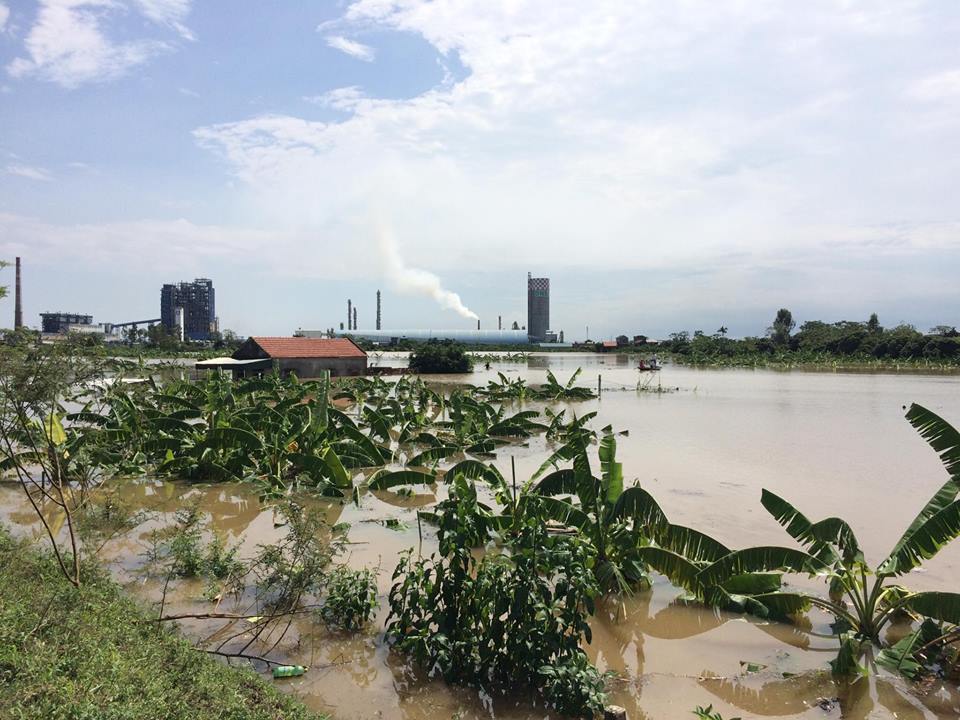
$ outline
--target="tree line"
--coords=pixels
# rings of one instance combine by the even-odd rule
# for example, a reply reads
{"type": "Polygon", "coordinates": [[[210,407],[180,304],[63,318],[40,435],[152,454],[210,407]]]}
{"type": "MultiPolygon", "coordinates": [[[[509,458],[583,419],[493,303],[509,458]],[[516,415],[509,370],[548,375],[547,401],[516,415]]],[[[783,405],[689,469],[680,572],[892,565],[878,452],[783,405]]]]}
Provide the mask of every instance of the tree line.
{"type": "Polygon", "coordinates": [[[791,311],[781,307],[764,336],[738,339],[727,337],[727,329],[723,326],[710,335],[699,329],[691,334],[687,331],[674,332],[660,345],[664,349],[695,362],[708,362],[727,359],[782,359],[800,362],[836,358],[889,361],[928,361],[953,364],[960,363],[960,334],[954,326],[938,325],[924,333],[908,323],[884,329],[875,312],[865,321],[842,321],[831,323],[815,320],[805,322],[797,329],[791,311]]]}

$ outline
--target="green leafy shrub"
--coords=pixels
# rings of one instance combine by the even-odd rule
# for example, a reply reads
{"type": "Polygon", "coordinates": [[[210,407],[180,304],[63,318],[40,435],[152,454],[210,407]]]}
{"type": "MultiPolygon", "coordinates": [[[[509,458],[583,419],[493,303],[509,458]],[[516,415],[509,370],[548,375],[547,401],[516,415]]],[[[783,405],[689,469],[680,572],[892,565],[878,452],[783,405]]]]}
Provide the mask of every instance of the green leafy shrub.
{"type": "Polygon", "coordinates": [[[356,570],[343,566],[339,566],[328,574],[326,582],[326,596],[323,601],[320,613],[325,622],[331,625],[352,631],[358,630],[371,619],[378,607],[376,575],[374,571],[367,569],[356,570]]]}
{"type": "Polygon", "coordinates": [[[178,511],[176,526],[157,531],[152,535],[155,546],[154,554],[157,559],[164,558],[168,559],[171,574],[178,577],[201,578],[209,580],[224,580],[230,578],[238,578],[246,574],[246,566],[237,558],[238,546],[229,547],[221,536],[215,533],[210,542],[204,542],[204,528],[200,512],[196,507],[178,511]]]}
{"type": "Polygon", "coordinates": [[[265,604],[275,611],[284,611],[297,607],[305,595],[317,596],[321,594],[325,586],[330,563],[343,547],[343,537],[332,533],[321,511],[303,506],[291,501],[280,506],[279,510],[287,530],[286,536],[277,543],[262,546],[252,566],[252,571],[256,578],[258,593],[265,604]]]}
{"type": "Polygon", "coordinates": [[[423,559],[404,553],[393,575],[387,638],[432,675],[441,675],[446,681],[477,687],[489,693],[529,688],[564,714],[592,716],[603,708],[602,675],[588,662],[580,643],[592,639],[587,620],[599,589],[590,565],[594,552],[588,542],[575,536],[554,536],[547,533],[542,517],[531,506],[517,523],[503,553],[488,553],[479,561],[469,549],[477,537],[477,525],[469,516],[478,511],[474,493],[463,478],[456,478],[451,489],[451,502],[438,514],[440,554],[423,559]]]}
{"type": "Polygon", "coordinates": [[[449,340],[432,340],[417,347],[410,355],[409,364],[410,369],[419,373],[467,373],[473,370],[473,361],[466,351],[463,345],[449,340]]]}
{"type": "Polygon", "coordinates": [[[604,689],[604,678],[583,653],[568,656],[564,661],[555,665],[547,665],[540,668],[538,672],[544,698],[561,714],[575,716],[582,715],[585,709],[595,710],[604,707],[606,700],[604,689]]]}
{"type": "MultiPolygon", "coordinates": [[[[712,705],[708,705],[706,708],[699,706],[692,712],[701,720],[724,720],[721,714],[718,712],[713,711],[712,705]]],[[[732,718],[729,720],[741,720],[738,716],[737,718],[732,718]]]]}

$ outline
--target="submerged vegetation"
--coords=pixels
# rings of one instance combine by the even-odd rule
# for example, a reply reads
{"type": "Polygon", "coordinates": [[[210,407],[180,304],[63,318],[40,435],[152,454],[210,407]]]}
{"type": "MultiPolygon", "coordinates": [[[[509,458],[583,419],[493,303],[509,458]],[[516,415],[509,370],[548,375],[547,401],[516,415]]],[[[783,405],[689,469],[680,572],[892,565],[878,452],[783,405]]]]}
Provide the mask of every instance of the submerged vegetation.
{"type": "Polygon", "coordinates": [[[467,373],[473,370],[473,360],[462,344],[447,340],[432,340],[416,346],[409,358],[409,368],[413,371],[419,373],[467,373]]]}
{"type": "MultiPolygon", "coordinates": [[[[376,572],[348,568],[338,560],[346,542],[344,527],[331,527],[302,500],[312,494],[362,504],[365,493],[444,483],[450,494],[417,519],[437,526],[439,550],[426,558],[409,551],[394,570],[387,626],[388,640],[429,674],[495,694],[529,691],[562,714],[591,716],[605,704],[604,679],[581,648],[591,637],[589,619],[601,598],[643,590],[655,571],[684,591],[684,601],[791,622],[815,606],[832,614],[839,652],[832,669],[851,673],[871,648],[877,664],[911,677],[956,671],[960,594],[909,591],[895,582],[960,534],[960,434],[942,418],[916,405],[906,417],[940,455],[950,477],[922,510],[885,561],[869,567],[850,526],[835,516],[813,523],[785,500],[765,490],[760,502],[801,546],[731,549],[694,528],[672,524],[648,490],[625,480],[613,427],[592,428],[597,412],[575,413],[576,402],[595,396],[577,383],[579,372],[563,383],[551,373],[539,387],[502,374],[482,387],[462,385],[445,392],[416,377],[346,379],[332,386],[328,378],[307,382],[273,376],[234,382],[217,374],[198,383],[143,375],[120,379],[115,368],[59,350],[29,347],[6,351],[0,393],[4,470],[14,473],[45,528],[59,572],[79,593],[91,575],[84,569],[109,529],[129,527],[130,519],[109,497],[111,478],[153,475],[194,481],[252,483],[273,510],[282,539],[259,547],[250,559],[205,527],[200,513],[188,507],[173,526],[150,535],[153,572],[168,582],[195,577],[218,603],[232,596],[234,612],[204,616],[223,622],[213,653],[273,663],[253,650],[278,647],[294,614],[306,614],[338,631],[355,631],[367,625],[378,607],[376,572]],[[503,449],[541,437],[551,453],[531,478],[507,480],[492,461],[503,449]],[[790,572],[823,577],[829,585],[823,596],[793,590],[782,581],[790,572]],[[909,632],[891,644],[884,630],[895,620],[909,632]]],[[[789,337],[790,319],[783,315],[776,338],[789,337]]]]}
{"type": "Polygon", "coordinates": [[[477,504],[476,493],[461,476],[456,480],[446,505],[438,514],[439,554],[424,560],[407,551],[394,573],[387,633],[394,645],[411,655],[420,666],[450,682],[469,684],[490,693],[517,692],[531,687],[562,714],[590,716],[603,709],[603,679],[586,658],[580,642],[591,638],[588,618],[599,590],[590,568],[592,552],[588,542],[575,536],[555,536],[546,531],[546,517],[535,501],[527,504],[523,521],[515,524],[501,552],[485,554],[479,561],[471,550],[487,536],[489,518],[477,504]]]}

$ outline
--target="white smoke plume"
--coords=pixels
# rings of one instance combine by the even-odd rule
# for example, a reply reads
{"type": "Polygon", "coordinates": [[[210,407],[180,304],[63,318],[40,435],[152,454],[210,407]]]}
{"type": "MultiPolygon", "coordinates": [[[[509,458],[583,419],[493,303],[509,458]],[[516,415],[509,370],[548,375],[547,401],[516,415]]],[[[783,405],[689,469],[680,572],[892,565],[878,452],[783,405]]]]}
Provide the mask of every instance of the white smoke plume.
{"type": "Polygon", "coordinates": [[[454,311],[462,317],[476,320],[480,317],[464,305],[459,295],[442,287],[440,279],[432,273],[421,269],[407,267],[401,256],[395,239],[389,230],[381,229],[379,233],[379,248],[386,276],[393,289],[404,294],[422,295],[433,298],[441,307],[454,311]]]}

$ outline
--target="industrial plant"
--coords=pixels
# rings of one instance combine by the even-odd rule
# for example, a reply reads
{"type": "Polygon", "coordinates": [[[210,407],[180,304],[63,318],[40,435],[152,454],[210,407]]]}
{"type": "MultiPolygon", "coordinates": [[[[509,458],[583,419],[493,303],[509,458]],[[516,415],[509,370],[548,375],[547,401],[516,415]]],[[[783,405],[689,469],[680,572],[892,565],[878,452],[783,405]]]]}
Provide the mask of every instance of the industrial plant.
{"type": "Polygon", "coordinates": [[[546,343],[550,322],[550,283],[549,278],[534,278],[528,272],[527,285],[527,333],[532,343],[546,343]]]}
{"type": "MultiPolygon", "coordinates": [[[[141,327],[149,327],[161,323],[168,333],[179,335],[181,342],[185,339],[205,341],[212,339],[212,335],[218,331],[218,321],[215,311],[215,298],[213,284],[210,279],[200,278],[195,281],[164,285],[161,291],[161,316],[122,322],[105,322],[95,323],[92,314],[70,311],[48,311],[40,313],[40,332],[46,336],[60,336],[72,333],[100,335],[108,342],[124,339],[124,329],[137,330],[141,327]]],[[[14,329],[23,328],[23,282],[21,257],[16,257],[14,329]]]]}
{"type": "Polygon", "coordinates": [[[382,297],[380,289],[376,292],[375,329],[360,329],[358,322],[358,309],[352,298],[347,300],[346,311],[346,323],[339,323],[339,331],[333,328],[326,330],[298,330],[297,335],[309,338],[344,336],[383,345],[393,345],[404,341],[423,342],[434,340],[450,340],[466,344],[485,345],[505,345],[554,344],[563,343],[563,334],[550,330],[550,279],[545,277],[535,278],[528,272],[527,281],[527,324],[521,327],[515,321],[511,329],[503,329],[502,315],[497,317],[497,329],[483,329],[478,319],[476,328],[444,329],[384,329],[382,319],[382,297]]]}
{"type": "Polygon", "coordinates": [[[163,284],[161,291],[161,323],[168,333],[179,333],[181,340],[205,341],[218,331],[218,321],[215,309],[215,292],[212,280],[205,278],[198,278],[191,282],[182,282],[175,284],[163,284]]]}

